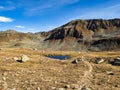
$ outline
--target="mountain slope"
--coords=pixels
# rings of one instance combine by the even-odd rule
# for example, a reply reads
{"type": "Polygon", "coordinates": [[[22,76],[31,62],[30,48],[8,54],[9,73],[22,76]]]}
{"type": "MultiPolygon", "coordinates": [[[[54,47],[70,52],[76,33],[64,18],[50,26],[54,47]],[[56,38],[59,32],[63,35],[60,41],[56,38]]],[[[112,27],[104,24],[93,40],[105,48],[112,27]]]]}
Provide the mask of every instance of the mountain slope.
{"type": "Polygon", "coordinates": [[[67,50],[98,50],[96,51],[103,50],[108,50],[119,49],[120,45],[119,43],[120,39],[120,19],[112,19],[108,20],[98,19],[91,19],[89,20],[75,20],[68,23],[60,27],[53,29],[55,30],[50,31],[43,35],[47,35],[47,38],[44,40],[47,42],[52,43],[51,46],[59,42],[59,45],[53,47],[59,47],[59,49],[66,50],[67,47],[67,50]],[[109,46],[110,44],[110,48],[109,46]]]}
{"type": "Polygon", "coordinates": [[[97,51],[116,50],[120,50],[120,19],[112,19],[108,20],[98,19],[91,19],[89,20],[75,20],[68,23],[62,26],[48,32],[30,33],[23,33],[10,30],[4,32],[0,32],[0,47],[23,47],[32,48],[36,48],[44,50],[68,50],[66,51],[72,50],[79,51],[83,50],[97,51]]]}
{"type": "Polygon", "coordinates": [[[108,20],[98,19],[92,19],[90,20],[75,20],[68,23],[49,32],[51,34],[49,34],[50,36],[45,40],[61,39],[65,39],[63,38],[69,37],[82,38],[90,36],[102,35],[113,34],[117,32],[118,35],[118,31],[120,34],[120,19],[112,19],[108,20]]]}

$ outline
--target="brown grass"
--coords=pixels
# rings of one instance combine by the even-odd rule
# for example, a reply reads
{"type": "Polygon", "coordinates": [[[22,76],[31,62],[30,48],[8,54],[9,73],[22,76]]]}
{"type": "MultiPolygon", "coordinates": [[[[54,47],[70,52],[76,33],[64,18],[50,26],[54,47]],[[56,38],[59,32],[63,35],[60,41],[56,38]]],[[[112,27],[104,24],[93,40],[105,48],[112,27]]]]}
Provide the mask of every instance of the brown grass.
{"type": "MultiPolygon", "coordinates": [[[[119,70],[119,66],[113,66],[110,64],[106,62],[101,64],[96,64],[94,63],[95,57],[103,57],[107,59],[109,57],[114,58],[120,55],[120,52],[84,52],[64,51],[41,51],[37,50],[37,51],[31,49],[21,48],[3,48],[3,50],[0,50],[0,77],[6,77],[7,77],[6,81],[8,86],[7,88],[9,89],[13,88],[17,88],[17,90],[25,90],[26,88],[30,88],[30,90],[34,90],[38,87],[39,87],[43,90],[51,90],[52,87],[56,87],[56,90],[57,90],[60,88],[64,88],[66,84],[72,86],[67,90],[72,90],[72,88],[75,84],[78,88],[87,82],[89,82],[85,85],[87,86],[94,90],[101,90],[101,86],[103,89],[104,90],[118,90],[120,89],[119,85],[120,83],[120,79],[119,74],[120,76],[119,70]],[[88,77],[84,77],[85,72],[88,72],[89,70],[89,66],[84,62],[80,62],[78,65],[70,63],[77,58],[81,58],[83,55],[87,61],[88,60],[93,68],[92,74],[93,78],[92,76],[91,78],[89,74],[88,77]],[[67,60],[62,60],[51,59],[44,56],[46,55],[68,55],[72,57],[71,59],[67,60]],[[13,60],[13,57],[19,57],[24,54],[27,55],[29,58],[30,56],[30,61],[29,61],[25,63],[19,63],[13,60]],[[110,71],[115,72],[113,73],[116,74],[111,76],[106,74],[106,71],[110,71]],[[6,72],[9,73],[5,76],[4,73],[6,72]],[[89,61],[92,60],[93,60],[93,62],[89,61]],[[118,85],[117,87],[115,86],[118,85]],[[18,79],[18,83],[17,81],[18,79]]],[[[3,82],[2,78],[0,78],[0,88],[2,88],[4,89],[3,85],[2,87],[3,82]]]]}

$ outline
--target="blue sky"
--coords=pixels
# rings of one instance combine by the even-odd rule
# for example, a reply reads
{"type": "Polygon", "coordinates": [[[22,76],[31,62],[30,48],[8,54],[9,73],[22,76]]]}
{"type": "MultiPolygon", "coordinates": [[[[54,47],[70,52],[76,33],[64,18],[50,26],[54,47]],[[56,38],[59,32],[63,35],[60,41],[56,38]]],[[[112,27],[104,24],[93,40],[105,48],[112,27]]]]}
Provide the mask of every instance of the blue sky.
{"type": "Polygon", "coordinates": [[[14,29],[15,30],[23,32],[33,32],[48,31],[64,24],[72,20],[79,19],[94,19],[99,18],[108,19],[119,18],[120,16],[120,0],[0,0],[0,30],[14,29]]]}

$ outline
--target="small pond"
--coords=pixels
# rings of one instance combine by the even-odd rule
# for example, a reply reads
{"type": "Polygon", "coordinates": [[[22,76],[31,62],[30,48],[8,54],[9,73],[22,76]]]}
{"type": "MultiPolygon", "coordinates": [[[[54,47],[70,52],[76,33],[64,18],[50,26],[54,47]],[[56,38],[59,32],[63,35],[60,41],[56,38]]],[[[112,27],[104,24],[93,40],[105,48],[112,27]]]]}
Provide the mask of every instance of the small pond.
{"type": "Polygon", "coordinates": [[[50,58],[57,59],[61,60],[70,59],[71,57],[67,55],[47,55],[46,57],[50,58]]]}

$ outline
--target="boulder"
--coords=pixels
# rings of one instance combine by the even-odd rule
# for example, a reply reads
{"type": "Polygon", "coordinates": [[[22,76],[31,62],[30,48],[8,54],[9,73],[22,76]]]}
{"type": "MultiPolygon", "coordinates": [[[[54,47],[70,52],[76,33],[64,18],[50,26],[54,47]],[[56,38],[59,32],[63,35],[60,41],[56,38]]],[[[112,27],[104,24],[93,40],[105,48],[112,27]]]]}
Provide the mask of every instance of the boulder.
{"type": "Polygon", "coordinates": [[[27,55],[23,55],[20,57],[14,57],[13,59],[18,62],[25,62],[29,60],[30,59],[27,55]]]}
{"type": "Polygon", "coordinates": [[[105,61],[104,60],[103,58],[96,58],[95,63],[97,64],[99,64],[105,61]]]}
{"type": "Polygon", "coordinates": [[[20,59],[17,57],[12,58],[16,61],[20,59]]]}
{"type": "Polygon", "coordinates": [[[83,60],[80,59],[76,59],[72,61],[73,64],[77,64],[81,61],[83,60]]]}
{"type": "Polygon", "coordinates": [[[65,85],[64,89],[65,88],[70,88],[70,85],[65,85]]]}
{"type": "Polygon", "coordinates": [[[116,58],[114,60],[114,65],[116,65],[120,66],[120,57],[116,58]]]}
{"type": "Polygon", "coordinates": [[[21,58],[22,62],[25,62],[29,60],[30,59],[27,55],[23,55],[21,58]]]}
{"type": "Polygon", "coordinates": [[[113,75],[115,74],[111,71],[107,71],[105,72],[109,75],[113,75]]]}

